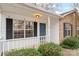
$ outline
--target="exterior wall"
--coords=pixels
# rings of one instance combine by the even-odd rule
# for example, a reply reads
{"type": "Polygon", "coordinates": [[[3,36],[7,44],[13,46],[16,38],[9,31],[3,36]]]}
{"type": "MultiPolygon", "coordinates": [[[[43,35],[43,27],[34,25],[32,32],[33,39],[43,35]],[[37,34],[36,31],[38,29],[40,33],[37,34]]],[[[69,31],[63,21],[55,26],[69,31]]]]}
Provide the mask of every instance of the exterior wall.
{"type": "Polygon", "coordinates": [[[59,31],[60,31],[59,35],[60,41],[61,43],[64,39],[64,28],[63,24],[65,23],[69,23],[72,24],[72,36],[76,36],[76,28],[77,24],[76,26],[77,23],[76,23],[78,19],[77,20],[77,16],[75,12],[71,13],[63,17],[59,20],[59,28],[60,26],[59,31]]]}
{"type": "Polygon", "coordinates": [[[55,17],[57,16],[52,16],[51,20],[50,21],[50,38],[51,42],[53,42],[59,44],[60,43],[59,40],[59,18],[55,17]]]}

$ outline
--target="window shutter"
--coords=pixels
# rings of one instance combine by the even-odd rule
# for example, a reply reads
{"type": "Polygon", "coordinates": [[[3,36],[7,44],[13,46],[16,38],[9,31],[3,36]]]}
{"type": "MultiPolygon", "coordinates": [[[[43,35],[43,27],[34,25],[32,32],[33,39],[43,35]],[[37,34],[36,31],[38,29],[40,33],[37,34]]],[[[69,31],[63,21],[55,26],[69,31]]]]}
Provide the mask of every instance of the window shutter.
{"type": "Polygon", "coordinates": [[[34,37],[37,36],[37,22],[34,22],[34,37]]]}
{"type": "Polygon", "coordinates": [[[6,18],[6,39],[12,39],[13,37],[13,19],[6,18]]]}

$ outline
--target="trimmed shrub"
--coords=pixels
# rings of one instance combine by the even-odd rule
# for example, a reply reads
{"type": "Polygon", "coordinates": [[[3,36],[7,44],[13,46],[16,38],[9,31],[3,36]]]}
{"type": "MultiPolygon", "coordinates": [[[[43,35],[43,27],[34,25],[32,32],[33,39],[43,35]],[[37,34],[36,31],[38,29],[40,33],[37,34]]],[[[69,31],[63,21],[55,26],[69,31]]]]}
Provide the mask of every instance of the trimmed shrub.
{"type": "Polygon", "coordinates": [[[36,56],[41,54],[35,49],[29,48],[30,49],[25,49],[13,50],[9,52],[6,52],[5,55],[8,56],[36,56]]]}
{"type": "Polygon", "coordinates": [[[62,55],[62,49],[59,45],[52,43],[48,43],[46,44],[40,45],[38,49],[39,52],[44,56],[57,56],[62,55]]]}
{"type": "Polygon", "coordinates": [[[75,49],[79,48],[79,38],[77,37],[68,37],[70,38],[66,38],[61,44],[62,47],[64,48],[71,49],[75,49]]]}

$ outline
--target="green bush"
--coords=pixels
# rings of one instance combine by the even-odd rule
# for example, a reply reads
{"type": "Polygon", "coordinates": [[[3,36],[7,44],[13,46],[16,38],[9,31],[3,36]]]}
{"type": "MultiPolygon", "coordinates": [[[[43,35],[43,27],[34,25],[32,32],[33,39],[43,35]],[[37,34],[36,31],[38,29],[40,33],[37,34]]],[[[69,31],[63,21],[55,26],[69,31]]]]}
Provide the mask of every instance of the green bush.
{"type": "Polygon", "coordinates": [[[68,37],[70,38],[66,38],[61,45],[63,48],[71,49],[75,49],[79,48],[79,38],[77,37],[68,37]]]}
{"type": "Polygon", "coordinates": [[[25,49],[13,50],[9,52],[6,52],[5,55],[8,56],[36,56],[41,54],[35,49],[29,48],[30,49],[25,49]]]}
{"type": "Polygon", "coordinates": [[[39,52],[44,56],[57,56],[62,55],[62,49],[59,45],[52,43],[48,43],[46,44],[40,45],[38,49],[39,52]]]}

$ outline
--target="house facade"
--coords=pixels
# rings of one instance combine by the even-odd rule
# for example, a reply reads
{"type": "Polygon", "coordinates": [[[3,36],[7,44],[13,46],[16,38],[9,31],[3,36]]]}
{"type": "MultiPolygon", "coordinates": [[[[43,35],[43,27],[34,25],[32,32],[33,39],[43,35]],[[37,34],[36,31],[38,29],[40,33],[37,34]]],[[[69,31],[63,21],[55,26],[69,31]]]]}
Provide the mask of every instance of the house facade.
{"type": "Polygon", "coordinates": [[[28,48],[32,47],[34,48],[38,47],[42,42],[42,44],[48,42],[53,42],[58,44],[60,43],[59,38],[59,18],[60,16],[54,13],[52,13],[41,8],[35,7],[36,6],[32,6],[25,4],[0,4],[0,52],[8,51],[12,49],[24,48],[28,48]]]}
{"type": "Polygon", "coordinates": [[[34,6],[30,4],[0,4],[0,52],[8,51],[12,49],[27,48],[36,48],[41,44],[43,44],[49,42],[53,42],[57,44],[61,44],[59,43],[63,42],[64,38],[72,36],[79,36],[79,19],[77,10],[72,10],[63,14],[59,15],[56,14],[56,13],[48,11],[40,7],[40,8],[36,6],[34,6]]]}
{"type": "Polygon", "coordinates": [[[59,35],[60,39],[59,37],[61,43],[66,37],[75,36],[79,36],[79,19],[78,12],[75,8],[74,10],[72,10],[61,15],[62,16],[59,21],[59,35]]]}

